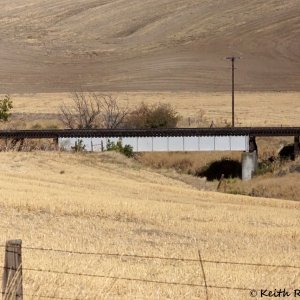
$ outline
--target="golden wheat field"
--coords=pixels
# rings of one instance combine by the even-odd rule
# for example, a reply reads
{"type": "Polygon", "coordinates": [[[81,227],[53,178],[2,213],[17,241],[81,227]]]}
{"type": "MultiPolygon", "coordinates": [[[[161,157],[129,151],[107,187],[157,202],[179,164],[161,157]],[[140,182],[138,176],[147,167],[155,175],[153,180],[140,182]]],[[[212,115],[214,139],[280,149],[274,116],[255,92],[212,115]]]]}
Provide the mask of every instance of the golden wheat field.
{"type": "MultiPolygon", "coordinates": [[[[83,252],[118,253],[122,256],[86,255],[23,249],[24,289],[25,299],[43,299],[42,297],[89,299],[205,299],[204,281],[198,255],[200,249],[203,260],[297,266],[300,259],[300,240],[299,229],[300,223],[299,202],[246,197],[199,191],[184,183],[171,179],[147,169],[136,162],[114,153],[90,154],[52,153],[39,152],[23,153],[12,152],[0,154],[0,229],[0,245],[9,239],[23,239],[23,247],[39,247],[83,252]],[[25,269],[37,269],[104,276],[108,278],[38,272],[25,269]],[[191,261],[182,261],[129,257],[124,254],[147,256],[194,259],[191,261]],[[178,283],[195,285],[178,285],[178,283]]],[[[203,262],[208,286],[242,288],[246,290],[208,288],[209,299],[251,299],[248,289],[298,288],[300,284],[299,269],[294,268],[235,265],[203,262]]],[[[0,262],[3,262],[4,249],[0,247],[0,262]]]]}
{"type": "MultiPolygon", "coordinates": [[[[119,100],[120,104],[132,108],[141,102],[150,103],[170,103],[174,108],[183,117],[178,126],[189,127],[198,127],[209,126],[213,120],[214,124],[222,127],[231,122],[231,94],[227,93],[174,92],[148,92],[120,93],[115,92],[111,93],[103,93],[112,95],[119,100]]],[[[237,126],[299,126],[300,100],[300,94],[296,92],[279,93],[269,92],[264,93],[260,92],[254,92],[252,93],[238,93],[236,96],[236,102],[235,109],[237,126]]],[[[56,114],[60,113],[59,107],[64,103],[72,105],[72,93],[44,93],[40,94],[11,94],[14,105],[13,113],[20,116],[20,126],[27,127],[38,123],[44,126],[51,124],[58,124],[56,114]]]]}
{"type": "MultiPolygon", "coordinates": [[[[175,171],[176,167],[187,167],[196,170],[212,160],[221,158],[222,153],[169,154],[144,154],[138,161],[114,153],[18,152],[0,152],[0,271],[4,262],[4,245],[7,240],[22,239],[24,300],[168,299],[234,300],[261,299],[252,296],[261,289],[298,289],[300,284],[300,202],[272,199],[278,197],[299,200],[299,173],[290,173],[291,162],[275,173],[257,177],[248,184],[237,180],[218,189],[227,192],[242,191],[271,198],[264,198],[215,193],[217,182],[208,183],[205,179],[175,171]]],[[[221,0],[217,1],[203,0],[2,0],[0,15],[0,94],[10,94],[13,102],[11,121],[1,125],[1,129],[39,129],[62,128],[59,118],[60,105],[73,103],[70,92],[83,91],[110,94],[118,99],[121,105],[132,108],[139,103],[170,103],[180,115],[179,127],[230,126],[231,121],[231,63],[225,58],[234,55],[241,58],[236,65],[236,126],[299,126],[300,103],[299,82],[300,0],[221,0]]],[[[281,138],[258,139],[260,159],[267,159],[293,139],[281,138]]],[[[240,159],[240,153],[233,153],[230,157],[240,159]]]]}

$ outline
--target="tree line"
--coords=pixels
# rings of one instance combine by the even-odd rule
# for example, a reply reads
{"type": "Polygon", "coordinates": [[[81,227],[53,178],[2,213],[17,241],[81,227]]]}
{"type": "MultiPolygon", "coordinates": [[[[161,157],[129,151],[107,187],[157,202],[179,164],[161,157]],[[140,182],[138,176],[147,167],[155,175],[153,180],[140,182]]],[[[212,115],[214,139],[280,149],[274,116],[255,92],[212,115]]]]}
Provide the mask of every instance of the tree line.
{"type": "Polygon", "coordinates": [[[177,126],[180,116],[170,104],[163,103],[149,104],[142,102],[131,109],[126,105],[121,106],[117,98],[111,95],[106,95],[95,93],[76,92],[72,94],[72,101],[71,105],[63,104],[60,108],[60,119],[65,128],[74,129],[88,129],[105,128],[109,129],[124,128],[140,129],[155,128],[173,128],[177,126]]]}
{"type": "MultiPolygon", "coordinates": [[[[87,92],[74,92],[71,98],[71,104],[62,104],[59,109],[59,119],[65,128],[70,129],[93,129],[102,128],[111,129],[124,128],[139,129],[162,128],[173,128],[177,126],[180,116],[170,104],[164,103],[148,104],[143,102],[130,108],[128,105],[121,105],[117,98],[111,95],[87,92]]],[[[7,122],[11,116],[11,111],[13,104],[9,95],[5,95],[0,101],[0,122],[7,122]]]]}

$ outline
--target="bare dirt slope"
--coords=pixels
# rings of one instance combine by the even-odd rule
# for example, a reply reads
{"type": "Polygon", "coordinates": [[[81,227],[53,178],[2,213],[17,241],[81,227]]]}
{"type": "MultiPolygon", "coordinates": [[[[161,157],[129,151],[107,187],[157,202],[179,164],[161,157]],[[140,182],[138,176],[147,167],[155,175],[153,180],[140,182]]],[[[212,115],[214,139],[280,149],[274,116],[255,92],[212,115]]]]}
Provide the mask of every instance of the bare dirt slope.
{"type": "MultiPolygon", "coordinates": [[[[114,153],[93,154],[47,153],[32,152],[28,153],[4,153],[0,156],[0,266],[3,261],[4,250],[1,246],[8,239],[22,238],[24,247],[39,247],[84,252],[112,253],[192,259],[195,261],[180,261],[99,255],[86,255],[23,249],[24,293],[57,298],[92,299],[205,299],[204,281],[199,261],[198,248],[205,260],[265,264],[277,266],[234,265],[206,262],[204,266],[208,285],[224,288],[209,288],[209,300],[250,299],[249,289],[298,288],[300,283],[298,268],[276,267],[282,265],[299,266],[300,255],[299,216],[300,202],[285,201],[199,191],[183,183],[166,177],[144,168],[132,161],[114,153]],[[52,273],[58,270],[63,272],[99,275],[101,277],[91,277],[52,273]]],[[[43,299],[39,296],[31,297],[25,299],[43,299]]]]}
{"type": "Polygon", "coordinates": [[[2,0],[0,15],[0,75],[1,89],[6,92],[69,91],[80,87],[101,90],[181,90],[222,91],[230,89],[230,69],[225,57],[232,54],[240,55],[243,59],[239,62],[238,79],[238,90],[300,90],[300,2],[296,0],[283,1],[279,0],[214,0],[148,0],[144,1],[136,0],[63,0],[2,0]]]}

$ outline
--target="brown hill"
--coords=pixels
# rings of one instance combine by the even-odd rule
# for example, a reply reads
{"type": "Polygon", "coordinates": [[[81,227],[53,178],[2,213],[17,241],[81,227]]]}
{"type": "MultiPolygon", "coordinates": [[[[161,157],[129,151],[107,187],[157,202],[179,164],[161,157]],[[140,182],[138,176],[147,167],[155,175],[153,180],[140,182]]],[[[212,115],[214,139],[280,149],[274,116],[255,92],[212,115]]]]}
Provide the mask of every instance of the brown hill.
{"type": "Polygon", "coordinates": [[[235,54],[243,58],[238,62],[237,85],[238,90],[258,91],[267,90],[300,90],[300,0],[283,1],[279,0],[213,0],[129,0],[63,0],[2,0],[2,8],[0,12],[0,82],[4,92],[70,91],[80,87],[101,90],[183,90],[222,91],[230,89],[230,66],[224,57],[235,54]]]}

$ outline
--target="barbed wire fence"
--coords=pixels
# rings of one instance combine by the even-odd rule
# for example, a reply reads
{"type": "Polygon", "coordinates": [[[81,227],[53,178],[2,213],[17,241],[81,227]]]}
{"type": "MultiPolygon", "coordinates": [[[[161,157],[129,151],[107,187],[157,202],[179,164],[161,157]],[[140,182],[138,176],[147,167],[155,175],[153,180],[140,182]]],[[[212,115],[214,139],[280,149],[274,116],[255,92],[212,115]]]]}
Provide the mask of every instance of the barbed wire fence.
{"type": "MultiPolygon", "coordinates": [[[[237,265],[248,266],[278,268],[286,268],[300,270],[300,266],[292,265],[280,265],[259,263],[239,262],[216,260],[204,260],[199,249],[198,252],[199,259],[193,258],[187,258],[145,255],[120,253],[100,252],[94,252],[74,251],[61,249],[37,247],[22,246],[22,249],[26,250],[48,252],[52,252],[64,254],[73,254],[89,256],[131,258],[136,259],[155,260],[159,260],[183,262],[191,262],[200,263],[203,279],[203,284],[169,281],[158,280],[138,278],[115,276],[104,274],[97,274],[76,272],[72,272],[39,268],[24,267],[21,265],[15,265],[16,261],[12,261],[14,265],[7,264],[7,259],[5,260],[5,264],[0,266],[3,270],[3,273],[13,272],[14,273],[20,269],[26,271],[31,272],[59,274],[84,277],[112,279],[117,280],[148,283],[161,285],[182,286],[194,288],[204,288],[206,300],[209,300],[209,295],[208,290],[211,289],[236,290],[241,291],[251,291],[256,289],[253,287],[239,287],[212,285],[208,284],[207,282],[205,270],[205,264],[237,265]]],[[[32,297],[37,297],[47,299],[70,300],[84,300],[80,298],[72,298],[47,295],[33,294],[29,294],[21,292],[21,295],[13,299],[23,300],[23,296],[32,297]]],[[[7,243],[6,245],[0,245],[0,248],[5,249],[5,256],[9,256],[9,254],[16,255],[20,255],[20,252],[7,243]]],[[[2,285],[2,295],[4,300],[5,300],[6,291],[5,287],[9,285],[7,282],[2,285]]]]}

